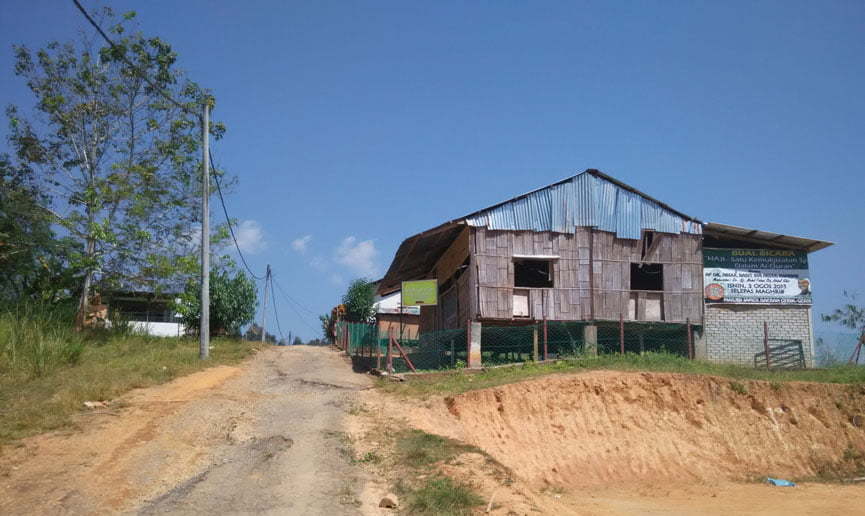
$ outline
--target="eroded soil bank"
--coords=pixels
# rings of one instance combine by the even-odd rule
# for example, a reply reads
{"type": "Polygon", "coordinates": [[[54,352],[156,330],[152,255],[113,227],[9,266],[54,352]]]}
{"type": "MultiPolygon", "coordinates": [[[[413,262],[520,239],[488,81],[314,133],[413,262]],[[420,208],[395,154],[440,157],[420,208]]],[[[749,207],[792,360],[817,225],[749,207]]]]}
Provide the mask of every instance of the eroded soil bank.
{"type": "Polygon", "coordinates": [[[362,393],[369,419],[393,418],[395,426],[416,428],[478,447],[511,472],[508,482],[492,483],[466,455],[439,468],[457,479],[473,484],[481,496],[492,500],[491,514],[639,514],[852,514],[862,512],[865,484],[842,484],[836,479],[865,475],[865,387],[856,385],[735,381],[725,378],[683,374],[596,371],[583,373],[551,376],[451,396],[401,397],[374,391],[362,393]],[[758,483],[767,476],[801,480],[799,487],[786,489],[758,483]]]}
{"type": "Polygon", "coordinates": [[[694,375],[599,371],[582,374],[550,377],[461,394],[444,400],[436,415],[417,422],[437,432],[479,447],[534,484],[582,487],[622,482],[688,479],[710,481],[719,479],[750,480],[768,475],[797,478],[855,475],[865,459],[865,386],[806,383],[733,382],[728,379],[694,375]]]}

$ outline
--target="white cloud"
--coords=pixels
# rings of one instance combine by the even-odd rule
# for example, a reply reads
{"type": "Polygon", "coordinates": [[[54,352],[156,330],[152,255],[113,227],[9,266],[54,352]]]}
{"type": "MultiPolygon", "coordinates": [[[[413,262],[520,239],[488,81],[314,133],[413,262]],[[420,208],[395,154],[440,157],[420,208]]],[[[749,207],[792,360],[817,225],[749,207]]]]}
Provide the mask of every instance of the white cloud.
{"type": "Polygon", "coordinates": [[[378,272],[378,268],[375,262],[378,253],[372,240],[367,240],[358,242],[356,237],[350,236],[344,239],[337,248],[335,261],[347,267],[353,272],[362,276],[374,279],[378,272]]]}
{"type": "Polygon", "coordinates": [[[331,274],[329,280],[335,285],[341,285],[344,283],[344,279],[341,275],[337,274],[331,274]]]}
{"type": "Polygon", "coordinates": [[[312,235],[306,235],[296,239],[291,242],[291,247],[296,251],[302,254],[307,253],[308,245],[312,238],[312,235]]]}
{"type": "Polygon", "coordinates": [[[255,254],[267,248],[267,244],[264,238],[264,234],[263,230],[258,222],[254,220],[245,220],[236,228],[235,233],[238,246],[242,252],[250,254],[255,254]]]}

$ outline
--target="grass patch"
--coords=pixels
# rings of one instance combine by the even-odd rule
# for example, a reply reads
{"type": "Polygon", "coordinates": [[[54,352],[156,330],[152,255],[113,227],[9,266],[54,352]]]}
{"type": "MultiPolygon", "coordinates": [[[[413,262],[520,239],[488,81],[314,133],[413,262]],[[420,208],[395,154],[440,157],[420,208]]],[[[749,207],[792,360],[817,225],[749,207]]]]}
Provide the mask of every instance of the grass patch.
{"type": "Polygon", "coordinates": [[[423,485],[409,493],[407,507],[410,514],[435,515],[466,515],[471,513],[472,509],[485,503],[470,487],[464,484],[455,482],[448,477],[438,476],[426,480],[423,485]]]}
{"type": "Polygon", "coordinates": [[[480,449],[436,435],[427,433],[420,430],[413,429],[403,431],[398,434],[395,447],[398,460],[402,465],[417,469],[426,466],[442,461],[448,461],[462,453],[469,452],[483,453],[480,449]]]}
{"type": "Polygon", "coordinates": [[[378,380],[378,387],[387,392],[408,396],[423,396],[441,394],[454,394],[516,382],[540,376],[559,373],[571,373],[592,370],[646,371],[710,375],[740,380],[761,380],[778,383],[796,381],[865,385],[865,366],[841,366],[819,369],[793,370],[774,370],[770,371],[735,365],[716,364],[693,360],[667,353],[648,352],[643,355],[634,354],[571,358],[548,364],[529,363],[519,366],[495,368],[475,373],[464,371],[458,371],[425,377],[421,376],[411,377],[407,382],[394,382],[383,379],[378,380]]]}
{"type": "Polygon", "coordinates": [[[746,386],[739,382],[730,382],[730,386],[731,390],[737,394],[741,395],[745,395],[749,392],[748,391],[746,386]]]}
{"type": "MultiPolygon", "coordinates": [[[[56,360],[49,363],[50,367],[28,368],[22,360],[14,362],[10,359],[8,342],[4,354],[0,354],[0,445],[19,438],[68,426],[73,415],[81,410],[84,401],[111,400],[131,389],[155,385],[211,366],[236,363],[247,356],[261,344],[231,339],[213,339],[209,361],[198,360],[198,340],[186,338],[163,338],[139,336],[113,336],[99,340],[89,339],[82,336],[73,336],[80,345],[80,351],[73,361],[56,360]]],[[[25,344],[19,342],[15,346],[20,351],[25,344]]],[[[62,339],[55,343],[63,347],[62,339]]],[[[8,324],[3,327],[8,333],[8,324]]]]}
{"type": "MultiPolygon", "coordinates": [[[[385,438],[386,454],[382,456],[375,452],[368,452],[356,463],[377,464],[379,474],[383,472],[393,483],[393,490],[401,497],[400,513],[427,515],[459,515],[470,514],[472,509],[483,503],[482,498],[468,485],[454,480],[443,474],[439,467],[443,463],[456,464],[455,459],[466,452],[479,453],[491,459],[480,449],[446,438],[415,429],[405,429],[394,431],[381,426],[377,433],[385,438]]],[[[497,462],[492,467],[501,467],[497,462]]]]}
{"type": "Polygon", "coordinates": [[[371,451],[366,453],[359,459],[357,459],[357,462],[364,463],[378,464],[382,462],[382,457],[375,452],[371,451]]]}

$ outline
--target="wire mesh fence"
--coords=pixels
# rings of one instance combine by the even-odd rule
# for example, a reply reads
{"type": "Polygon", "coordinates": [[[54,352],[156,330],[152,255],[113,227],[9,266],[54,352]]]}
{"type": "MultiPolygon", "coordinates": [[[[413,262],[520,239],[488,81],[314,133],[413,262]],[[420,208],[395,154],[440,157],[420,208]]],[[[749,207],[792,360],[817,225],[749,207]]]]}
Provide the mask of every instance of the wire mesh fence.
{"type": "Polygon", "coordinates": [[[860,339],[865,339],[861,334],[850,332],[836,332],[819,329],[815,331],[816,340],[814,352],[816,365],[823,367],[832,366],[843,364],[852,364],[865,366],[865,352],[861,348],[859,344],[860,339]]]}
{"type": "Polygon", "coordinates": [[[584,329],[586,323],[574,322],[549,321],[547,325],[546,337],[547,341],[548,358],[552,359],[563,358],[582,355],[585,351],[584,344],[584,329]]]}
{"type": "MultiPolygon", "coordinates": [[[[402,349],[392,350],[392,361],[395,372],[404,372],[410,370],[408,363],[402,353],[406,355],[416,370],[436,370],[466,367],[467,359],[466,333],[463,328],[420,333],[417,339],[397,341],[402,349]]],[[[387,337],[382,341],[387,344],[387,337]]]]}
{"type": "MultiPolygon", "coordinates": [[[[523,325],[496,326],[485,324],[481,326],[481,365],[488,366],[567,358],[595,354],[665,352],[693,358],[692,337],[689,326],[669,323],[597,323],[593,325],[595,333],[587,338],[587,322],[545,321],[523,325]]],[[[375,324],[341,322],[336,323],[334,344],[352,358],[357,369],[363,370],[375,368],[384,370],[391,364],[394,372],[429,371],[464,368],[469,366],[467,335],[465,328],[422,332],[414,339],[400,339],[382,330],[375,324]]]]}
{"type": "Polygon", "coordinates": [[[420,333],[415,339],[390,339],[390,335],[373,324],[355,323],[340,321],[335,324],[335,334],[334,345],[351,357],[356,369],[385,369],[389,356],[394,372],[404,372],[412,370],[436,370],[466,367],[467,358],[466,335],[465,329],[451,329],[420,333]]]}
{"type": "Polygon", "coordinates": [[[540,338],[538,334],[538,325],[534,324],[527,326],[482,326],[481,335],[481,359],[483,364],[492,365],[526,362],[535,360],[535,354],[538,349],[540,338]]]}
{"type": "Polygon", "coordinates": [[[598,354],[623,353],[663,352],[690,357],[688,327],[682,324],[655,322],[598,324],[598,354]]]}

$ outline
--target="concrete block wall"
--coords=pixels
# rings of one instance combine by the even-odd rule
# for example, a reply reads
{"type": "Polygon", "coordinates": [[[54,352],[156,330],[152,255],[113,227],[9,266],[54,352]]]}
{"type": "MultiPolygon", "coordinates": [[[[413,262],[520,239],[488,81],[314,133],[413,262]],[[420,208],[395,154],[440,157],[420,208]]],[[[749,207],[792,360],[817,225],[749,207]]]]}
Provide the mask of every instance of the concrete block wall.
{"type": "Polygon", "coordinates": [[[705,308],[703,338],[705,347],[705,358],[711,362],[733,363],[754,366],[754,355],[764,350],[763,337],[763,322],[768,322],[769,339],[801,339],[807,367],[813,367],[813,350],[810,306],[724,305],[707,304],[705,308]]]}

